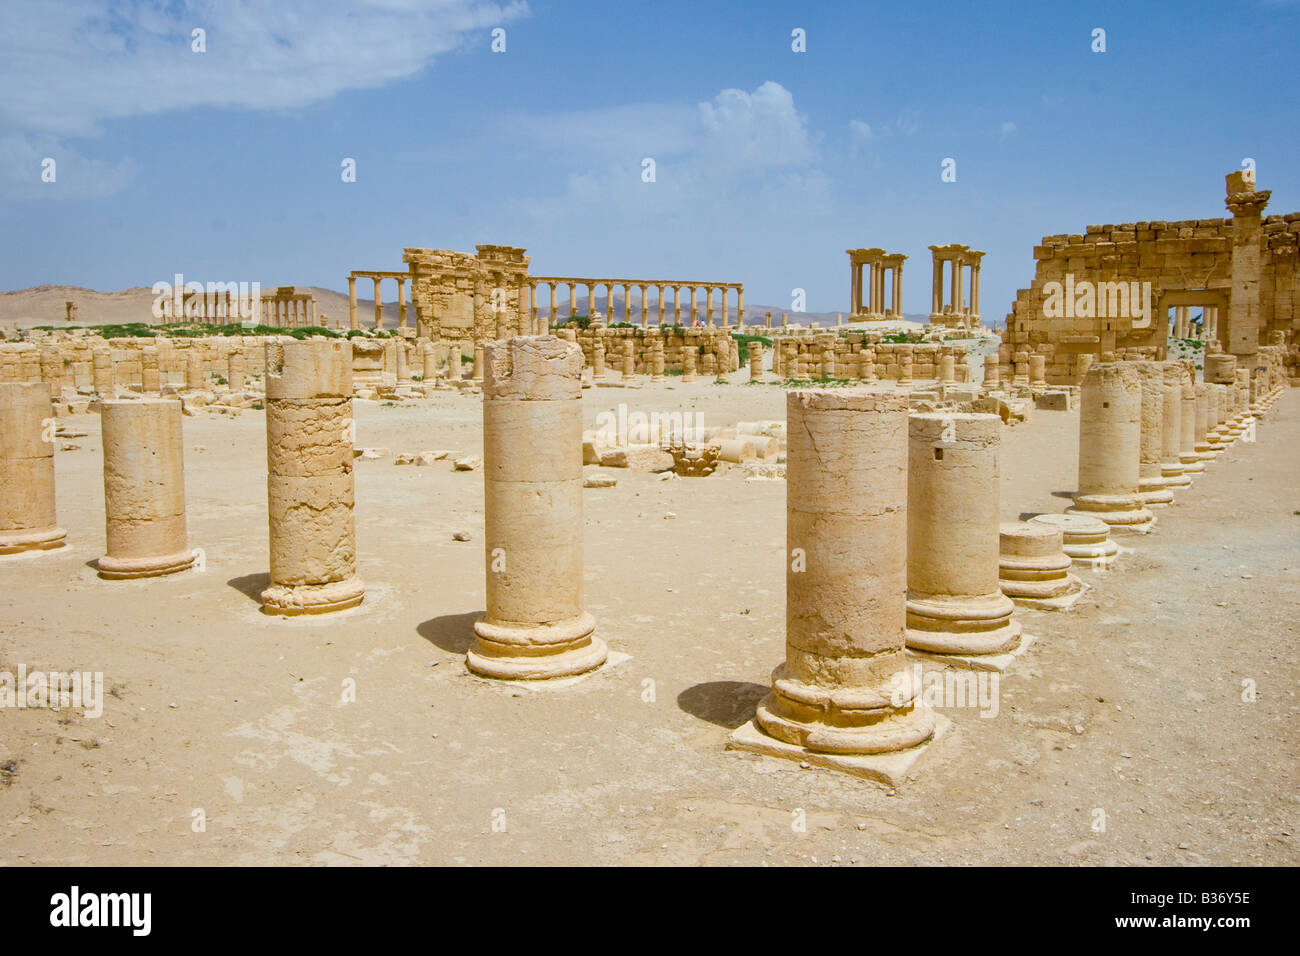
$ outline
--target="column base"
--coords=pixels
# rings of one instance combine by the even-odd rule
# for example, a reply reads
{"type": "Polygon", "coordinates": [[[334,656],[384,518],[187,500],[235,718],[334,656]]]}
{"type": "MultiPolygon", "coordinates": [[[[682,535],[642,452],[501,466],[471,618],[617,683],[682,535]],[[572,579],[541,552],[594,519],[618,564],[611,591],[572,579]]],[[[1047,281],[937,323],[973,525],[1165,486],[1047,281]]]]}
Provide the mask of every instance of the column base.
{"type": "Polygon", "coordinates": [[[999,591],[991,594],[959,597],[909,594],[906,604],[906,644],[909,649],[939,654],[981,655],[1009,653],[1015,650],[1020,641],[1022,630],[1020,623],[1012,617],[1015,607],[1013,602],[999,591]]]}
{"type": "Polygon", "coordinates": [[[1156,517],[1144,507],[1140,498],[1135,494],[1122,496],[1102,495],[1082,495],[1074,497],[1074,505],[1066,509],[1066,513],[1095,518],[1104,522],[1112,533],[1148,533],[1156,523],[1156,517]]]}
{"type": "Polygon", "coordinates": [[[355,576],[346,580],[319,585],[307,585],[293,586],[273,584],[262,592],[263,612],[270,615],[287,616],[328,613],[348,609],[362,604],[365,591],[363,583],[355,576]]]}
{"type": "Polygon", "coordinates": [[[951,720],[944,715],[934,714],[934,731],[926,740],[914,746],[898,751],[869,754],[846,754],[815,751],[768,735],[756,720],[750,720],[730,734],[725,748],[730,751],[751,753],[788,760],[845,773],[891,787],[901,786],[911,775],[922,756],[947,733],[951,726],[951,720]]]}
{"type": "Polygon", "coordinates": [[[107,554],[96,561],[99,578],[112,580],[161,576],[186,570],[193,566],[196,556],[195,550],[188,549],[171,555],[127,558],[116,558],[107,554]]]}
{"type": "Polygon", "coordinates": [[[909,685],[889,686],[879,692],[869,688],[826,688],[789,678],[784,662],[772,672],[772,690],[756,707],[755,724],[764,736],[805,752],[859,756],[903,751],[923,744],[934,736],[936,712],[911,696],[917,691],[909,685]],[[896,694],[901,703],[893,703],[896,694]]]}
{"type": "Polygon", "coordinates": [[[1009,570],[1004,566],[1000,572],[999,585],[1003,593],[1018,606],[1047,610],[1068,610],[1077,604],[1089,587],[1076,576],[1068,571],[1061,577],[1053,577],[1046,579],[1030,580],[1020,576],[1023,572],[1009,570]],[[1015,577],[1004,577],[1009,573],[1018,575],[1015,577]]]}
{"type": "Polygon", "coordinates": [[[1063,550],[1074,564],[1089,567],[1107,567],[1119,552],[1119,546],[1110,539],[1110,528],[1105,521],[1090,515],[1071,513],[1062,515],[1048,514],[1034,516],[1029,521],[1043,523],[1061,529],[1063,536],[1063,550]]]}
{"type": "Polygon", "coordinates": [[[1204,457],[1198,453],[1194,452],[1179,455],[1184,470],[1184,474],[1190,477],[1196,475],[1203,473],[1205,469],[1204,457]]]}
{"type": "Polygon", "coordinates": [[[65,547],[66,530],[58,527],[41,529],[5,531],[0,532],[0,555],[9,555],[33,552],[56,550],[65,547]]]}
{"type": "Polygon", "coordinates": [[[1017,659],[1023,655],[1036,641],[1036,636],[1023,632],[1018,643],[1012,650],[1003,653],[975,655],[961,654],[937,654],[909,648],[907,654],[908,658],[913,661],[928,661],[949,669],[1005,673],[1017,659]]]}
{"type": "Polygon", "coordinates": [[[1162,463],[1161,468],[1162,472],[1161,481],[1164,487],[1170,488],[1177,487],[1190,487],[1192,482],[1186,475],[1185,469],[1180,460],[1178,464],[1162,463]]]}
{"type": "Polygon", "coordinates": [[[1139,483],[1138,498],[1144,506],[1164,507],[1174,503],[1174,494],[1166,488],[1163,478],[1142,478],[1139,483]]]}
{"type": "Polygon", "coordinates": [[[471,671],[481,676],[503,680],[541,680],[582,674],[604,664],[609,653],[605,642],[592,634],[596,623],[593,615],[584,612],[571,620],[536,626],[496,622],[481,617],[474,625],[475,641],[467,653],[466,664],[471,671]]]}

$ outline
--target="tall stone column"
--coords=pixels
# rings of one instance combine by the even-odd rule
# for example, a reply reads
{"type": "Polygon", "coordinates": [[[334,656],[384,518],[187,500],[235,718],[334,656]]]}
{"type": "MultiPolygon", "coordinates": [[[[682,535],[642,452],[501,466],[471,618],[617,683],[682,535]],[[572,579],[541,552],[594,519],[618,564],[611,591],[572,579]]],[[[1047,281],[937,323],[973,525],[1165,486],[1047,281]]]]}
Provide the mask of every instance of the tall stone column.
{"type": "Polygon", "coordinates": [[[1143,397],[1142,380],[1133,362],[1092,364],[1085,374],[1081,390],[1077,492],[1068,513],[1088,515],[1104,521],[1113,532],[1146,532],[1153,526],[1156,519],[1144,506],[1139,493],[1143,397]]]}
{"type": "Polygon", "coordinates": [[[1181,401],[1179,458],[1186,475],[1196,475],[1205,471],[1204,458],[1196,452],[1197,430],[1204,431],[1201,422],[1201,410],[1198,406],[1196,387],[1189,371],[1185,367],[1181,385],[1181,401]]]}
{"type": "Polygon", "coordinates": [[[862,388],[788,391],[786,660],[772,672],[772,691],[758,706],[754,725],[743,726],[732,736],[729,747],[808,761],[882,779],[861,757],[917,748],[933,737],[937,720],[906,677],[904,651],[907,503],[907,399],[903,396],[862,388]]]}
{"type": "Polygon", "coordinates": [[[903,267],[901,261],[893,267],[893,282],[891,308],[890,311],[894,318],[901,319],[903,315],[902,304],[902,275],[903,267]]]}
{"type": "Polygon", "coordinates": [[[378,277],[373,277],[374,295],[374,329],[379,330],[383,328],[383,319],[382,304],[381,285],[382,279],[378,277]]]}
{"type": "Polygon", "coordinates": [[[485,374],[485,347],[483,343],[475,342],[473,345],[473,362],[472,379],[476,382],[483,382],[485,374]]]}
{"type": "Polygon", "coordinates": [[[698,315],[697,298],[698,287],[692,286],[690,289],[690,326],[694,327],[696,323],[698,315]]]}
{"type": "Polygon", "coordinates": [[[978,324],[980,320],[980,272],[981,266],[978,261],[972,266],[971,283],[971,301],[969,307],[972,325],[978,324]]]}
{"type": "Polygon", "coordinates": [[[1138,374],[1142,385],[1140,462],[1139,471],[1139,496],[1146,506],[1162,507],[1174,502],[1173,494],[1166,486],[1162,465],[1164,450],[1164,409],[1165,391],[1163,363],[1152,361],[1128,362],[1138,374]]]}
{"type": "Polygon", "coordinates": [[[607,659],[606,643],[594,635],[595,619],[584,607],[583,590],[582,422],[581,395],[582,352],[576,345],[548,336],[516,339],[488,344],[483,400],[486,614],[474,624],[475,640],[467,655],[467,667],[480,675],[501,679],[546,679],[580,674],[600,666],[607,659]]]}
{"type": "Polygon", "coordinates": [[[738,301],[737,312],[738,319],[737,326],[743,328],[744,324],[744,296],[743,287],[737,287],[737,303],[738,301]]]}
{"type": "Polygon", "coordinates": [[[673,286],[673,299],[674,325],[681,326],[681,317],[680,286],[673,286]]]}
{"type": "Polygon", "coordinates": [[[860,312],[861,290],[860,286],[861,282],[861,267],[859,263],[851,257],[851,291],[850,314],[856,314],[860,312]]]}
{"type": "Polygon", "coordinates": [[[960,259],[954,257],[951,261],[951,286],[950,293],[952,312],[955,318],[961,311],[962,265],[960,259]]]}
{"type": "Polygon", "coordinates": [[[408,326],[407,313],[407,304],[405,282],[405,278],[397,278],[398,288],[399,324],[399,329],[406,329],[408,326]]]}
{"type": "Polygon", "coordinates": [[[665,315],[664,286],[660,285],[656,287],[657,289],[657,302],[658,326],[662,329],[665,323],[665,315]]]}
{"type": "Polygon", "coordinates": [[[758,382],[762,380],[763,372],[763,345],[761,341],[754,340],[748,344],[748,359],[750,380],[758,382]]]}
{"type": "Polygon", "coordinates": [[[648,328],[647,293],[647,286],[643,284],[638,286],[640,294],[640,324],[643,329],[648,328]]]}
{"type": "Polygon", "coordinates": [[[586,282],[587,298],[587,314],[589,318],[593,316],[595,312],[595,287],[596,283],[586,282]]]}
{"type": "Polygon", "coordinates": [[[101,401],[107,553],[96,562],[100,578],[117,579],[159,576],[191,568],[196,554],[187,545],[181,402],[169,399],[134,399],[101,401]]]}
{"type": "Polygon", "coordinates": [[[710,327],[714,327],[714,311],[712,295],[712,287],[705,287],[706,326],[710,327]]]}
{"type": "Polygon", "coordinates": [[[1181,459],[1183,386],[1190,378],[1187,370],[1180,362],[1163,362],[1164,386],[1162,418],[1161,473],[1166,487],[1185,487],[1191,485],[1191,479],[1186,476],[1185,467],[1181,459]]]}
{"type": "Polygon", "coordinates": [[[941,314],[942,310],[942,261],[938,258],[937,253],[932,253],[932,317],[941,314]]]}
{"type": "Polygon", "coordinates": [[[52,391],[48,383],[0,383],[0,555],[63,548],[67,531],[57,526],[55,503],[55,480],[52,391]]]}
{"type": "Polygon", "coordinates": [[[999,453],[1001,421],[998,415],[965,413],[928,413],[909,416],[908,501],[907,553],[908,559],[907,646],[932,653],[975,657],[1013,652],[1020,645],[1021,625],[1012,618],[1014,603],[999,590],[999,453]]]}
{"type": "Polygon", "coordinates": [[[1254,365],[1252,360],[1258,351],[1262,320],[1260,306],[1261,251],[1260,246],[1261,217],[1271,195],[1269,190],[1255,191],[1254,172],[1239,170],[1226,176],[1226,206],[1232,214],[1231,288],[1228,312],[1227,352],[1242,357],[1244,365],[1254,365]]]}
{"type": "Polygon", "coordinates": [[[353,455],[352,368],[350,343],[337,340],[298,341],[266,345],[266,407],[270,549],[270,586],[262,592],[263,610],[268,614],[291,615],[337,611],[361,604],[365,589],[356,574],[353,455]]]}
{"type": "Polygon", "coordinates": [[[1212,434],[1217,425],[1217,393],[1212,385],[1204,383],[1195,384],[1197,418],[1195,434],[1195,451],[1202,462],[1214,460],[1222,452],[1219,444],[1215,442],[1212,434]]]}

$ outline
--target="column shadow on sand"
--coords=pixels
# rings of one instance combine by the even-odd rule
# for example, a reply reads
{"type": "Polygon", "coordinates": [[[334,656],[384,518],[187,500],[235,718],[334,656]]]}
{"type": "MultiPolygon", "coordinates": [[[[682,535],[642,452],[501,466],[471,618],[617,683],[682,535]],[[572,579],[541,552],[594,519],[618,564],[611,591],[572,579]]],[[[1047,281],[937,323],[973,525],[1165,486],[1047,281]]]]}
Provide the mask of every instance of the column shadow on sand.
{"type": "Polygon", "coordinates": [[[227,585],[240,592],[260,606],[262,602],[261,595],[264,590],[269,587],[271,582],[269,572],[260,572],[233,578],[227,581],[227,585]]]}
{"type": "Polygon", "coordinates": [[[757,703],[771,690],[768,686],[742,681],[715,681],[694,685],[682,691],[677,698],[679,709],[697,718],[728,729],[737,729],[753,717],[757,703]]]}
{"type": "Polygon", "coordinates": [[[437,617],[426,621],[417,626],[417,633],[426,640],[445,651],[458,655],[465,655],[474,639],[473,625],[476,620],[485,614],[484,610],[475,611],[437,617]]]}

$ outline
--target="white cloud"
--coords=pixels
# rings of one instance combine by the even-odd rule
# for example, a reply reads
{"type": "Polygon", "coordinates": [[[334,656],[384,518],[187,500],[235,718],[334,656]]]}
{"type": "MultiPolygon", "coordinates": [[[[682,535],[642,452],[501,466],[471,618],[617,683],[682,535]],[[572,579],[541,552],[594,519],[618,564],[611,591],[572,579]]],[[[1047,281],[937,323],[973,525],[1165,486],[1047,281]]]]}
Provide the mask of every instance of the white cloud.
{"type": "Polygon", "coordinates": [[[1005,137],[1015,133],[1017,128],[1016,123],[1011,121],[1005,121],[1001,124],[1000,131],[1002,136],[1005,137]]]}
{"type": "Polygon", "coordinates": [[[852,145],[857,145],[868,142],[872,139],[872,129],[868,123],[855,119],[849,121],[850,138],[852,145]]]}
{"type": "Polygon", "coordinates": [[[818,145],[787,89],[768,80],[751,93],[728,88],[692,109],[682,104],[635,104],[624,107],[512,119],[506,125],[514,138],[521,129],[539,155],[573,157],[577,168],[563,172],[564,194],[517,202],[515,209],[548,223],[564,217],[590,217],[593,208],[642,223],[646,218],[695,220],[703,210],[751,206],[758,197],[766,207],[797,203],[804,208],[827,203],[828,181],[817,165],[818,145]],[[656,160],[656,180],[643,183],[641,162],[646,156],[656,160]]]}
{"type": "Polygon", "coordinates": [[[808,132],[805,118],[795,110],[792,94],[777,82],[766,81],[751,94],[738,89],[724,89],[710,102],[699,104],[699,119],[706,135],[714,146],[718,147],[729,163],[753,170],[805,164],[815,159],[815,149],[808,132]]]}
{"type": "Polygon", "coordinates": [[[7,5],[0,43],[0,125],[8,131],[1,151],[7,156],[30,152],[41,140],[58,142],[99,135],[109,120],[201,107],[271,110],[297,108],[325,101],[345,90],[377,87],[419,73],[437,56],[479,38],[487,47],[490,29],[516,20],[529,12],[523,0],[495,3],[466,0],[194,0],[177,4],[135,0],[106,4],[99,0],[21,0],[7,5]],[[193,29],[206,31],[206,53],[191,51],[193,29]]]}

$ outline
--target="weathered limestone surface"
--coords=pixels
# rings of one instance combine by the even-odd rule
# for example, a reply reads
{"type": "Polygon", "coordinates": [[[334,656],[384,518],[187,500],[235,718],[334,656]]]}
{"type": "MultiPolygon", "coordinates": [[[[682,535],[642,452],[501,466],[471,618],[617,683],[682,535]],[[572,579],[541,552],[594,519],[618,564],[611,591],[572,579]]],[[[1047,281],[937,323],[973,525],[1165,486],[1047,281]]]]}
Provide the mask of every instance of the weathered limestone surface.
{"type": "MultiPolygon", "coordinates": [[[[929,740],[935,731],[935,715],[899,677],[904,674],[907,498],[907,418],[905,397],[862,389],[792,390],[787,395],[788,440],[787,487],[787,659],[773,671],[772,692],[757,706],[757,732],[803,751],[842,755],[876,754],[913,748],[929,740]]],[[[762,750],[761,742],[751,745],[733,735],[733,746],[762,750]]]]}
{"type": "Polygon", "coordinates": [[[581,352],[576,345],[551,336],[513,338],[487,344],[483,398],[486,591],[487,613],[474,624],[475,640],[467,655],[467,667],[481,675],[501,679],[546,679],[585,673],[607,660],[607,645],[594,634],[595,619],[583,606],[583,556],[581,352]]]}
{"type": "Polygon", "coordinates": [[[1095,363],[1090,366],[1084,378],[1081,394],[1078,489],[1069,512],[1087,515],[1103,520],[1113,532],[1144,532],[1154,526],[1155,518],[1144,506],[1139,492],[1142,438],[1143,395],[1142,380],[1134,363],[1095,363]]]}
{"type": "Polygon", "coordinates": [[[1001,418],[991,414],[928,413],[909,416],[907,553],[908,557],[907,647],[938,654],[978,655],[1011,653],[1019,646],[1022,628],[1012,616],[1015,604],[999,589],[999,454],[1001,418]]]}
{"type": "Polygon", "coordinates": [[[66,532],[57,526],[55,503],[54,445],[43,424],[51,415],[51,387],[44,383],[2,383],[0,387],[0,554],[15,554],[28,551],[50,550],[64,546],[66,532]]]}
{"type": "Polygon", "coordinates": [[[101,401],[106,528],[106,554],[97,560],[99,576],[110,580],[165,575],[192,567],[194,555],[187,542],[181,401],[167,399],[134,399],[101,401]]]}
{"type": "Polygon", "coordinates": [[[356,575],[353,456],[352,375],[350,345],[336,340],[311,340],[266,346],[266,405],[271,585],[261,594],[265,612],[276,614],[322,613],[357,606],[364,598],[364,587],[356,575]]]}

